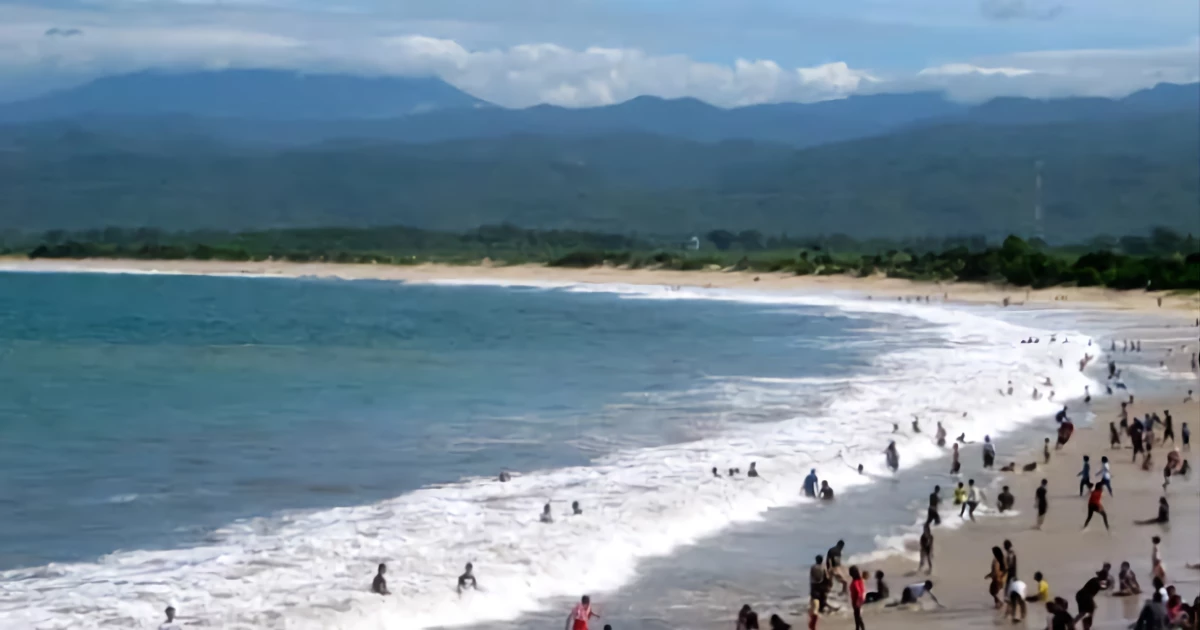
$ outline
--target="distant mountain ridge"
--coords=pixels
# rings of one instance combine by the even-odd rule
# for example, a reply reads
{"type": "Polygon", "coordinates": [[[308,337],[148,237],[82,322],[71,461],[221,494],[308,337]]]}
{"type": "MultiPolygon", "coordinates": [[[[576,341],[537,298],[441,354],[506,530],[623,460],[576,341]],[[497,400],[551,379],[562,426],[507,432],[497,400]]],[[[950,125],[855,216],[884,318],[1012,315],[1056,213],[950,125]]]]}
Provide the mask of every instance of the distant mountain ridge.
{"type": "Polygon", "coordinates": [[[203,72],[173,73],[150,71],[101,78],[80,86],[13,103],[0,105],[0,121],[20,122],[89,116],[141,117],[171,115],[280,121],[391,118],[441,109],[487,107],[491,105],[436,78],[372,77],[263,70],[227,70],[203,72]]]}
{"type": "Polygon", "coordinates": [[[365,78],[340,75],[311,75],[265,70],[226,71],[172,74],[147,72],[99,79],[87,85],[0,107],[0,125],[67,118],[96,131],[136,135],[151,127],[159,132],[203,136],[229,143],[294,146],[346,139],[368,139],[381,142],[425,143],[516,135],[591,136],[612,133],[646,133],[702,142],[742,139],[806,147],[880,135],[914,125],[969,123],[1009,125],[1108,120],[1200,109],[1200,84],[1163,84],[1119,99],[1087,98],[1050,99],[999,98],[977,105],[956,104],[937,92],[861,95],[813,103],[778,103],[723,109],[693,98],[671,99],[643,96],[612,105],[580,109],[543,105],[520,109],[496,107],[434,78],[365,78]]]}

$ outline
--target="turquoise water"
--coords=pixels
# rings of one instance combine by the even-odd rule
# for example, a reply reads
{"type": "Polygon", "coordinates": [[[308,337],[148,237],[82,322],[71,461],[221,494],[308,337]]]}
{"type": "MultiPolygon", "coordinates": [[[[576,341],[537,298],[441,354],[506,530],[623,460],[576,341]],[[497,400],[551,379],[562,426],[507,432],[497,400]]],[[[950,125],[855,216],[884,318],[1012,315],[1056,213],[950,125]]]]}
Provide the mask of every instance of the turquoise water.
{"type": "Polygon", "coordinates": [[[408,630],[442,627],[520,628],[552,622],[562,605],[586,591],[608,599],[623,628],[688,627],[744,597],[732,584],[794,591],[795,565],[825,546],[833,521],[855,523],[840,531],[859,553],[902,544],[942,451],[930,438],[936,421],[975,440],[1012,431],[1058,404],[997,394],[1008,380],[1025,392],[1052,373],[1062,401],[1096,383],[1070,367],[1089,349],[1084,336],[1070,346],[1019,344],[1043,324],[1005,322],[989,310],[812,296],[647,287],[407,285],[387,282],[147,275],[0,273],[0,556],[0,622],[36,630],[153,628],[166,604],[174,605],[190,628],[408,630]],[[840,491],[836,519],[799,497],[800,482],[813,466],[840,491]],[[464,563],[473,561],[485,590],[459,598],[452,586],[464,563]],[[377,563],[388,562],[392,598],[373,597],[366,588],[377,563]],[[891,439],[899,444],[904,471],[888,481],[880,452],[891,439]],[[756,460],[763,478],[713,478],[709,469],[746,468],[756,460]],[[893,433],[915,416],[929,431],[893,433]],[[543,504],[551,504],[556,522],[538,523],[543,504]],[[509,484],[495,480],[501,469],[514,473],[509,484]]]}
{"type": "Polygon", "coordinates": [[[365,504],[435,484],[498,473],[581,466],[613,450],[682,442],[712,432],[718,424],[775,419],[768,409],[737,409],[713,377],[836,377],[864,367],[853,352],[827,349],[871,322],[828,315],[809,317],[802,309],[699,301],[631,301],[607,294],[505,288],[408,286],[390,283],[119,275],[0,274],[0,449],[0,569],[85,560],[118,550],[187,546],[228,522],[287,510],[365,504]]]}

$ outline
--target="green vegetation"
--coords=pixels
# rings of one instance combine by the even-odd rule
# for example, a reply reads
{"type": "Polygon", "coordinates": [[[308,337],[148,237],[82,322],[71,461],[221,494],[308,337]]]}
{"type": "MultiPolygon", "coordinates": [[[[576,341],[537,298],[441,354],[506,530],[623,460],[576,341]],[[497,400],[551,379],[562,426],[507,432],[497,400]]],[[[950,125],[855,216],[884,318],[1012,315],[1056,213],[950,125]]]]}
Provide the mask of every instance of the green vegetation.
{"type": "Polygon", "coordinates": [[[285,149],[224,146],[209,139],[153,135],[152,128],[133,138],[50,127],[0,129],[0,227],[27,230],[150,226],[171,230],[257,230],[288,227],[407,225],[429,230],[464,231],[479,225],[509,223],[546,230],[690,235],[720,228],[796,234],[850,234],[857,239],[981,233],[992,239],[1033,232],[1034,163],[1042,161],[1045,232],[1061,241],[1078,241],[1103,233],[1130,235],[1160,224],[1184,232],[1200,230],[1200,119],[1192,112],[1125,119],[1009,126],[966,122],[914,128],[882,136],[803,149],[750,141],[730,141],[710,144],[646,134],[613,133],[592,137],[515,136],[423,144],[371,144],[361,140],[285,149]]]}
{"type": "Polygon", "coordinates": [[[806,239],[719,230],[710,231],[696,251],[683,239],[641,237],[577,231],[538,231],[504,225],[487,226],[461,233],[436,232],[406,227],[370,229],[329,228],[243,232],[166,232],[150,229],[126,230],[115,228],[78,232],[50,231],[36,237],[8,236],[7,248],[27,252],[31,258],[116,258],[257,261],[270,259],[303,262],[414,264],[427,262],[476,263],[487,257],[500,264],[541,263],[551,266],[580,268],[600,266],[694,270],[712,268],[807,275],[885,275],[896,278],[1000,283],[1037,288],[1064,285],[1112,287],[1117,289],[1200,290],[1200,241],[1164,228],[1156,228],[1148,237],[1096,238],[1085,244],[1052,248],[1039,240],[1026,241],[1012,235],[997,246],[978,236],[969,237],[858,241],[843,235],[806,239]]]}

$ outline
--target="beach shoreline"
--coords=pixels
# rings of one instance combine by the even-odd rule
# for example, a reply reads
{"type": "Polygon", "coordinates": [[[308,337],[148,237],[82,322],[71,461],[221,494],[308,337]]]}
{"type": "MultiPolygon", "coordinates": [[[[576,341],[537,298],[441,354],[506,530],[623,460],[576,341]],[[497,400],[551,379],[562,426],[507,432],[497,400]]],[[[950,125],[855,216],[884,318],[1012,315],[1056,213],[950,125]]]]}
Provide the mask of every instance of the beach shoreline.
{"type": "MultiPolygon", "coordinates": [[[[1162,469],[1171,446],[1155,445],[1153,464],[1148,472],[1132,462],[1128,436],[1123,436],[1121,448],[1110,448],[1109,422],[1117,422],[1121,404],[1131,393],[1119,389],[1114,396],[1097,396],[1089,405],[1077,400],[1068,406],[1076,423],[1087,411],[1095,415],[1091,426],[1078,426],[1068,444],[1060,450],[1052,449],[1049,463],[1044,463],[1041,446],[998,450],[996,467],[1015,462],[1017,472],[963,474],[960,479],[979,478],[981,487],[1007,485],[1015,497],[1015,514],[999,515],[994,511],[955,528],[934,528],[934,569],[929,576],[918,570],[912,554],[894,554],[882,560],[858,565],[867,577],[882,569],[895,598],[906,585],[931,579],[943,609],[926,602],[919,609],[866,607],[864,615],[868,629],[880,626],[898,630],[983,628],[1012,624],[993,608],[986,582],[992,547],[1011,539],[1018,554],[1018,577],[1026,582],[1028,594],[1036,593],[1033,572],[1043,572],[1053,595],[1070,601],[1072,614],[1076,614],[1074,594],[1105,562],[1111,563],[1113,579],[1122,562],[1129,561],[1144,591],[1141,596],[1113,597],[1108,590],[1098,597],[1094,628],[1130,628],[1151,590],[1150,537],[1160,535],[1168,585],[1176,585],[1185,602],[1190,604],[1200,588],[1200,571],[1184,567],[1200,561],[1200,474],[1173,478],[1166,492],[1171,508],[1171,526],[1139,525],[1133,521],[1154,518],[1162,488],[1162,469]],[[1079,474],[1084,454],[1090,455],[1093,479],[1099,474],[1101,456],[1111,457],[1114,495],[1104,494],[1111,532],[1097,518],[1084,532],[1087,494],[1079,495],[1079,474]],[[1042,530],[1035,530],[1034,494],[1042,478],[1048,481],[1050,507],[1042,530]],[[1039,464],[1033,472],[1019,472],[1030,461],[1039,464]]],[[[1161,392],[1146,398],[1135,395],[1129,410],[1131,419],[1167,409],[1175,419],[1176,447],[1182,422],[1194,430],[1200,422],[1200,401],[1185,401],[1186,391],[1197,388],[1195,378],[1166,384],[1161,392]]],[[[959,521],[959,508],[953,504],[953,481],[941,487],[943,522],[959,521]]],[[[1030,603],[1022,627],[1046,627],[1045,604],[1030,603]]],[[[854,628],[853,621],[844,612],[823,618],[818,627],[854,628]]],[[[1054,445],[1057,426],[1050,418],[1028,428],[1043,433],[1054,445]]],[[[980,446],[976,444],[963,447],[963,462],[968,466],[980,457],[980,446]]],[[[1186,356],[1178,356],[1168,367],[1177,373],[1192,372],[1186,356]]],[[[793,614],[796,626],[805,622],[797,609],[803,599],[779,605],[793,614]]],[[[1200,462],[1200,451],[1194,446],[1180,455],[1194,467],[1200,462]]],[[[991,489],[984,498],[987,505],[994,508],[997,492],[991,489]]],[[[874,579],[867,579],[868,591],[874,588],[874,579]]],[[[1116,356],[1119,365],[1129,365],[1116,356]]]]}
{"type": "Polygon", "coordinates": [[[861,278],[844,275],[816,276],[717,269],[689,271],[611,267],[569,268],[534,264],[499,266],[486,263],[474,265],[424,264],[410,266],[348,263],[304,263],[281,261],[225,261],[109,259],[31,259],[14,257],[0,260],[0,272],[117,273],[396,281],[410,283],[466,283],[543,286],[582,284],[615,284],[772,292],[815,293],[838,293],[872,298],[907,299],[917,301],[1004,305],[1046,308],[1093,308],[1176,315],[1200,313],[1200,293],[1189,295],[1138,290],[1124,291],[1094,287],[1053,287],[1041,289],[972,283],[915,281],[877,276],[861,278]]]}

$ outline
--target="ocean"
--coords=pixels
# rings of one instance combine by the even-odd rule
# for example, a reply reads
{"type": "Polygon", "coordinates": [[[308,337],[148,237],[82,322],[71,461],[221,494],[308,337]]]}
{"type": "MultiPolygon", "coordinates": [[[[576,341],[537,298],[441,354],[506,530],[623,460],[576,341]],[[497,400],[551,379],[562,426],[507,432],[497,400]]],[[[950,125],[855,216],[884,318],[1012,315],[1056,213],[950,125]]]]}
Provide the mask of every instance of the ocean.
{"type": "Polygon", "coordinates": [[[938,421],[952,437],[1004,436],[1060,406],[1027,394],[1052,375],[1058,402],[1098,385],[1072,366],[1085,354],[1100,354],[1066,317],[1001,316],[996,309],[811,295],[789,295],[662,287],[390,282],[120,274],[0,273],[0,627],[43,629],[154,628],[170,603],[189,627],[371,630],[449,627],[519,628],[561,623],[566,603],[591,592],[621,628],[685,627],[767,589],[805,590],[804,565],[842,535],[858,554],[899,552],[945,455],[931,439],[938,421]],[[812,467],[840,493],[834,506],[812,504],[800,496],[801,481],[812,467]],[[466,562],[474,562],[481,589],[459,598],[453,584],[466,562]],[[367,593],[377,563],[387,563],[391,598],[367,593]],[[901,450],[901,475],[886,472],[881,451],[893,439],[901,450]],[[557,520],[541,524],[537,516],[548,501],[557,520]],[[1065,343],[1047,344],[1051,325],[1065,343]],[[743,477],[752,461],[763,477],[743,477]]]}

